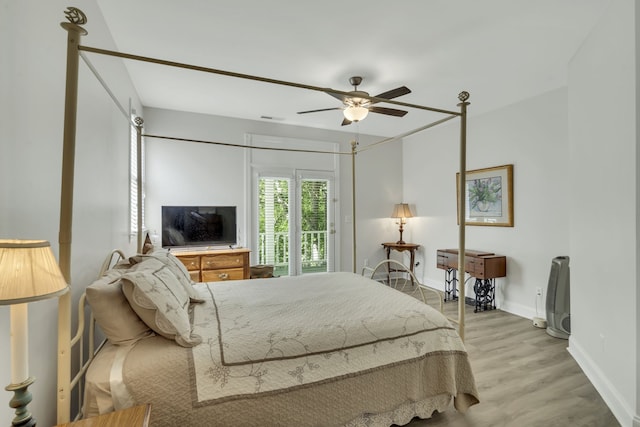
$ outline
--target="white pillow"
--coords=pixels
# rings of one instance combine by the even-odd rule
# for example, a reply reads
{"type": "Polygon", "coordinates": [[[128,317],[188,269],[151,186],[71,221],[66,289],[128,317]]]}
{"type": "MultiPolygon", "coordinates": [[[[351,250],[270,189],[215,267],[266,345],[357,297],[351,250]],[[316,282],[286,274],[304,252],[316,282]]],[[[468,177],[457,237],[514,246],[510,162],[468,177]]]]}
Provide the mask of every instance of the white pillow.
{"type": "Polygon", "coordinates": [[[201,303],[205,301],[203,300],[193,287],[194,283],[191,279],[189,272],[181,261],[167,250],[159,250],[143,255],[136,255],[128,260],[133,264],[137,264],[149,259],[153,259],[158,260],[168,267],[175,275],[178,280],[185,288],[189,296],[192,303],[201,303]]]}
{"type": "Polygon", "coordinates": [[[132,309],[122,290],[121,276],[127,270],[109,270],[100,278],[86,288],[86,297],[98,325],[105,335],[114,345],[126,345],[154,334],[151,330],[132,309]]]}
{"type": "Polygon", "coordinates": [[[122,276],[123,291],[129,303],[138,316],[154,331],[166,338],[174,340],[183,347],[193,347],[202,341],[201,337],[191,333],[192,329],[189,313],[189,296],[185,288],[180,283],[173,272],[160,261],[146,260],[122,276]]]}

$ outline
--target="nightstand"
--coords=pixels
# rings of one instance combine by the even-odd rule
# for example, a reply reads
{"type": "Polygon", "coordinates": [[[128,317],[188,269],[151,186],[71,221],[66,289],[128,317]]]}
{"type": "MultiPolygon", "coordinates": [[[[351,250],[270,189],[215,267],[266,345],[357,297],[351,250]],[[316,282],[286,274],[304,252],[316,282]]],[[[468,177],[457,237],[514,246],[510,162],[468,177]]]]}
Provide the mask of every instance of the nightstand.
{"type": "Polygon", "coordinates": [[[395,250],[401,252],[406,251],[410,251],[410,262],[409,267],[411,272],[415,274],[414,270],[415,264],[415,252],[420,246],[419,244],[407,243],[397,243],[387,242],[382,244],[386,252],[387,259],[391,258],[390,257],[390,251],[395,250]]]}
{"type": "Polygon", "coordinates": [[[68,423],[60,424],[54,427],[118,427],[122,426],[133,427],[148,427],[150,415],[150,404],[145,404],[137,406],[89,418],[68,423]]]}

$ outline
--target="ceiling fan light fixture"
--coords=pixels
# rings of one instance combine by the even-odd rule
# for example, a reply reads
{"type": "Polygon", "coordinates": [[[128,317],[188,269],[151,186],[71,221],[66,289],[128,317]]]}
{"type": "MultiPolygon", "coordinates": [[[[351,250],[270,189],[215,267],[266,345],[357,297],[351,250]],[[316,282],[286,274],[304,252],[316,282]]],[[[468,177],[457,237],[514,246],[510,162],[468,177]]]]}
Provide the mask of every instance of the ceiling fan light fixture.
{"type": "Polygon", "coordinates": [[[360,106],[349,106],[343,110],[344,117],[348,120],[352,122],[357,122],[362,120],[367,117],[369,111],[366,107],[360,106]]]}

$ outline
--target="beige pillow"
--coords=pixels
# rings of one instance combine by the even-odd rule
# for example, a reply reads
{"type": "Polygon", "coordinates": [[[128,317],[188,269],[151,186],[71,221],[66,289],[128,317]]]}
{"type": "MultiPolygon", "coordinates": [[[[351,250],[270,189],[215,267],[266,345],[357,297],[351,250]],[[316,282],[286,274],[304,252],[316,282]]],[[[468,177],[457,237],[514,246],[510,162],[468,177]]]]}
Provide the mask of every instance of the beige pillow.
{"type": "Polygon", "coordinates": [[[86,288],[86,297],[96,320],[100,328],[112,343],[118,345],[126,345],[154,334],[151,330],[132,309],[122,290],[122,283],[120,278],[124,271],[109,270],[105,275],[86,288]]]}
{"type": "Polygon", "coordinates": [[[190,302],[195,303],[200,303],[205,302],[193,287],[194,283],[191,279],[189,272],[181,261],[167,250],[158,250],[151,253],[143,255],[137,255],[129,259],[130,263],[134,264],[143,262],[146,259],[154,259],[160,261],[170,269],[175,275],[178,280],[185,288],[190,298],[190,302]]]}
{"type": "Polygon", "coordinates": [[[189,296],[184,287],[180,283],[173,272],[165,265],[158,261],[146,260],[122,276],[123,291],[129,303],[138,316],[153,330],[166,338],[174,340],[183,347],[193,347],[202,341],[201,336],[191,334],[192,327],[189,314],[189,296]]]}

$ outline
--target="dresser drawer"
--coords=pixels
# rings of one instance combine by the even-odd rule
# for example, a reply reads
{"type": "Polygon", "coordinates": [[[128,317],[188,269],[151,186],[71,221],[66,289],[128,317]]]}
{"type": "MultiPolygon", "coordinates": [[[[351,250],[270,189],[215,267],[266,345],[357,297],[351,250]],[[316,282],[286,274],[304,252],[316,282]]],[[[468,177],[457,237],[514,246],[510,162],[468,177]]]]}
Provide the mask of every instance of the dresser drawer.
{"type": "Polygon", "coordinates": [[[178,259],[184,264],[188,271],[193,271],[200,270],[200,256],[177,256],[178,259]]]}
{"type": "Polygon", "coordinates": [[[240,280],[244,279],[244,270],[243,266],[238,268],[231,268],[211,270],[202,270],[202,282],[210,282],[230,280],[240,280]]]}
{"type": "Polygon", "coordinates": [[[477,278],[484,279],[484,266],[485,264],[483,259],[479,258],[472,258],[470,257],[465,259],[465,268],[466,272],[470,274],[473,277],[477,278]]]}
{"type": "Polygon", "coordinates": [[[222,269],[235,268],[241,268],[244,264],[244,260],[243,255],[239,254],[219,254],[221,255],[207,256],[208,255],[202,256],[202,264],[201,266],[202,270],[222,269]]]}
{"type": "Polygon", "coordinates": [[[190,269],[189,274],[192,281],[197,283],[201,282],[200,278],[201,278],[200,274],[200,270],[195,271],[191,271],[190,269]]]}
{"type": "Polygon", "coordinates": [[[250,251],[248,249],[238,248],[239,249],[207,250],[186,251],[180,252],[176,251],[174,254],[185,266],[194,282],[202,282],[226,280],[250,279],[249,258],[250,251]]]}

